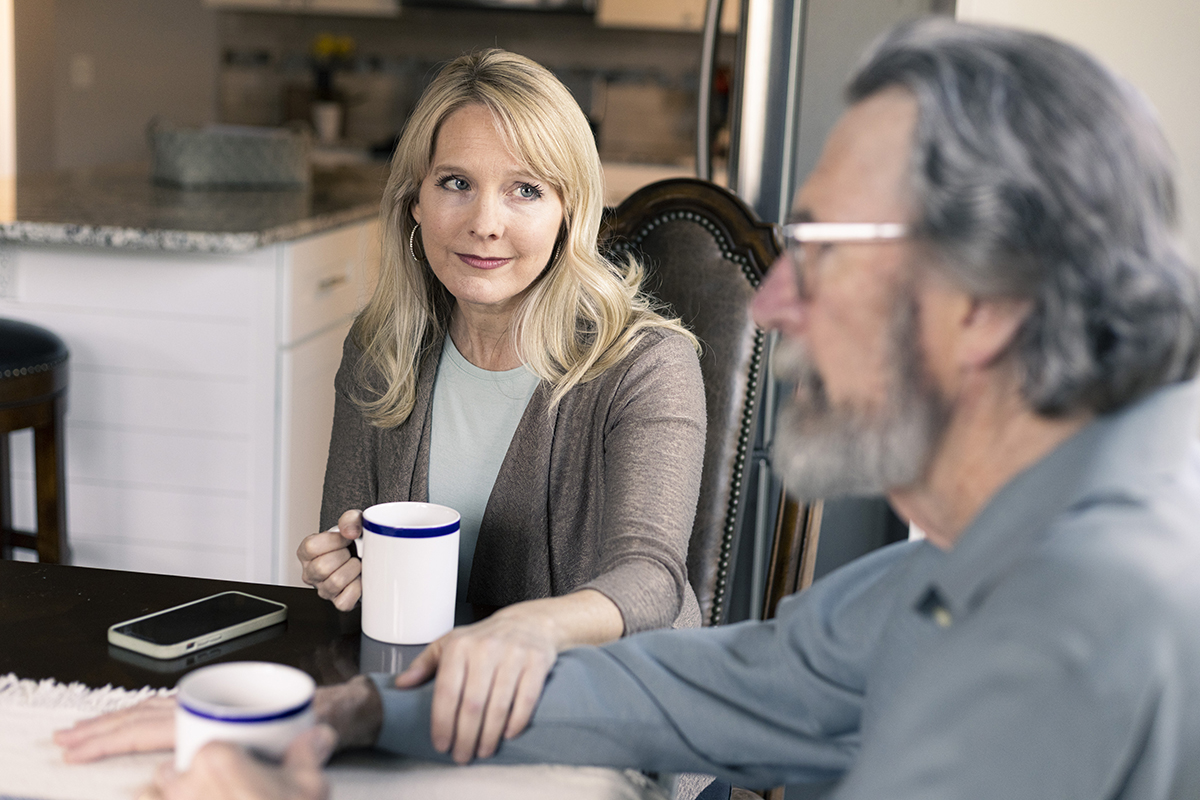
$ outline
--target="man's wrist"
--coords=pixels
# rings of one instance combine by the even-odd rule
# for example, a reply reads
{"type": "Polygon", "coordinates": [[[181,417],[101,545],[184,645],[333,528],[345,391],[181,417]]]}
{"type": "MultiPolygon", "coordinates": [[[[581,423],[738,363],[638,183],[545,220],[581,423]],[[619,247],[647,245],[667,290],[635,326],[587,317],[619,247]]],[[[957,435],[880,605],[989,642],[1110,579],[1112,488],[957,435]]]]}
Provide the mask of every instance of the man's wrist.
{"type": "Polygon", "coordinates": [[[338,734],[338,750],[373,746],[378,737],[382,724],[382,700],[373,682],[364,675],[360,675],[341,685],[319,688],[314,699],[314,706],[318,720],[331,726],[338,734]]]}

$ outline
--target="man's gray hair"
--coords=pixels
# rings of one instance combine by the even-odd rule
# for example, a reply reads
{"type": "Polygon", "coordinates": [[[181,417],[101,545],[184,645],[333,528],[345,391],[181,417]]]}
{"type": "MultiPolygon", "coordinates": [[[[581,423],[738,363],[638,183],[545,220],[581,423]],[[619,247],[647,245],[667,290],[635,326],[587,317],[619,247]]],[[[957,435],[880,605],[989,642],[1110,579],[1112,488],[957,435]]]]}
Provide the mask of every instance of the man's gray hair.
{"type": "Polygon", "coordinates": [[[1014,344],[1026,400],[1041,414],[1056,415],[1088,410],[1101,413],[1121,407],[1159,386],[1192,377],[1200,359],[1200,274],[1184,259],[1177,229],[1173,158],[1149,104],[1138,92],[1079,49],[1041,35],[927,18],[899,26],[877,43],[848,86],[848,99],[854,103],[890,87],[903,87],[915,96],[920,113],[911,158],[912,181],[918,211],[917,232],[940,252],[951,277],[977,295],[1028,298],[1034,305],[1014,344]]]}

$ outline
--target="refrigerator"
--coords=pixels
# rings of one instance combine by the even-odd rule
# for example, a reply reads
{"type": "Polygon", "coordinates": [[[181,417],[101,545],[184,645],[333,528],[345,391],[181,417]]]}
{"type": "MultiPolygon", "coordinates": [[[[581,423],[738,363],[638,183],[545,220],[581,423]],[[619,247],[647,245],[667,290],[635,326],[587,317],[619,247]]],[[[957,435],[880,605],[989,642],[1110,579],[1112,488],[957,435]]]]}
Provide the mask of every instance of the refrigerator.
{"type": "MultiPolygon", "coordinates": [[[[823,142],[844,108],[843,93],[846,80],[871,42],[900,20],[936,13],[954,15],[954,0],[742,0],[734,60],[730,110],[730,145],[727,186],[749,204],[764,221],[784,222],[794,194],[819,157],[823,142]]],[[[771,377],[770,368],[760,409],[753,457],[748,470],[750,485],[736,552],[727,622],[758,618],[781,483],[771,466],[770,455],[776,412],[784,389],[771,377]]],[[[817,555],[817,577],[878,546],[907,536],[907,527],[879,497],[842,499],[825,503],[817,555]]],[[[697,131],[697,173],[700,178],[712,179],[709,106],[718,48],[717,23],[725,0],[709,0],[702,43],[697,131]]]]}

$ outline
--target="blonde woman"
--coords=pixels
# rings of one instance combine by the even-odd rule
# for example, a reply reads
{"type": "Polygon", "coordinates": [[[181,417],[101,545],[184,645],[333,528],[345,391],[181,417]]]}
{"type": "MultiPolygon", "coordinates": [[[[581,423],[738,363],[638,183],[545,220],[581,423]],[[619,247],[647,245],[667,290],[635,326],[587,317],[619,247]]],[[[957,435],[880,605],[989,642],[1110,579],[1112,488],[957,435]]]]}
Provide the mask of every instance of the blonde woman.
{"type": "MultiPolygon", "coordinates": [[[[686,577],[686,552],[699,489],[705,433],[704,395],[693,336],[655,312],[640,290],[637,264],[611,264],[596,251],[602,204],[602,172],[590,129],[570,93],[544,68],[520,56],[492,49],[456,59],[443,69],[424,93],[397,148],[382,207],[384,259],[377,290],[349,333],[336,383],[337,403],[324,491],[321,532],[307,537],[298,550],[306,581],[343,611],[359,602],[361,564],[348,547],[361,532],[361,509],[380,502],[404,500],[442,502],[463,514],[459,599],[488,615],[433,642],[397,680],[399,686],[414,686],[436,676],[431,736],[435,746],[462,762],[493,753],[501,740],[524,729],[558,651],[653,628],[699,626],[698,605],[686,577]]],[[[57,736],[70,761],[173,745],[169,698],[85,723],[57,736]]],[[[347,686],[365,692],[363,680],[347,686]]]]}
{"type": "Polygon", "coordinates": [[[383,203],[384,257],[379,287],[349,333],[336,383],[337,405],[322,507],[322,532],[308,537],[298,550],[306,580],[341,609],[351,609],[361,597],[360,566],[347,547],[361,532],[361,509],[382,501],[435,501],[458,509],[463,517],[458,599],[492,615],[434,642],[401,677],[402,686],[437,677],[433,741],[462,760],[491,754],[502,736],[523,729],[557,651],[651,628],[698,625],[699,613],[684,567],[704,455],[705,409],[694,340],[681,326],[658,315],[639,291],[640,269],[606,261],[596,249],[603,195],[600,163],[587,121],[569,92],[546,69],[518,55],[490,50],[460,58],[444,68],[423,95],[397,148],[383,203]]]}

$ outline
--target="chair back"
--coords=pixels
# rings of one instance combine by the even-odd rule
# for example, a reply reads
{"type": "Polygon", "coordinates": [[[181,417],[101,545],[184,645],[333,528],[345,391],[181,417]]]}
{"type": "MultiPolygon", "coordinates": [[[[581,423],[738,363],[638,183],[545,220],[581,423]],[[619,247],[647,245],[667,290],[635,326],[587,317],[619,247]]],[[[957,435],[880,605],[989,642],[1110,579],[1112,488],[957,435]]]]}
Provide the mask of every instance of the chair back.
{"type": "Polygon", "coordinates": [[[779,602],[786,596],[808,588],[813,583],[823,510],[823,501],[801,503],[792,498],[785,491],[781,493],[765,582],[761,619],[774,619],[779,602]]]}
{"type": "Polygon", "coordinates": [[[749,308],[752,295],[782,246],[776,226],[759,221],[752,209],[730,191],[707,181],[680,177],[644,186],[607,214],[600,234],[603,247],[615,259],[626,253],[634,254],[647,270],[646,289],[678,316],[703,344],[700,358],[707,403],[707,436],[699,502],[688,552],[688,577],[697,595],[705,625],[720,624],[726,613],[734,547],[746,504],[747,462],[754,445],[756,415],[764,378],[764,333],[755,327],[749,308]]]}

